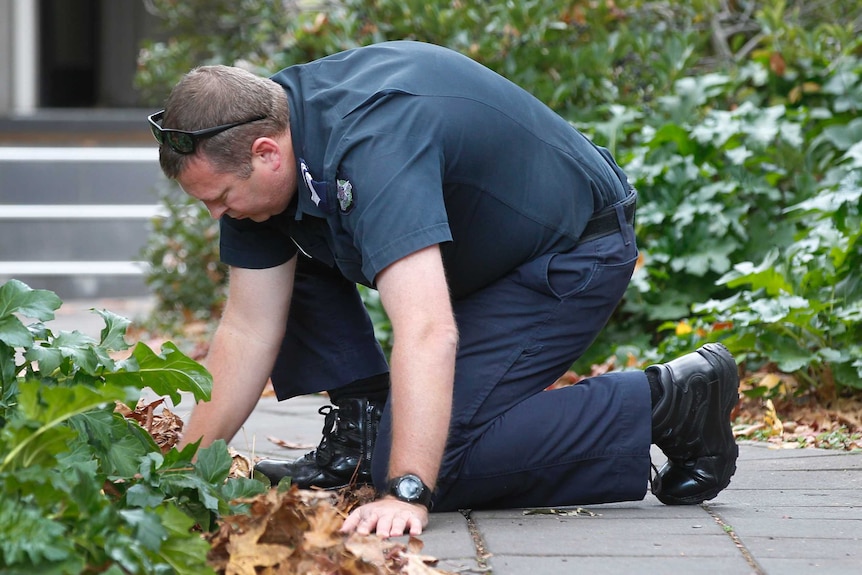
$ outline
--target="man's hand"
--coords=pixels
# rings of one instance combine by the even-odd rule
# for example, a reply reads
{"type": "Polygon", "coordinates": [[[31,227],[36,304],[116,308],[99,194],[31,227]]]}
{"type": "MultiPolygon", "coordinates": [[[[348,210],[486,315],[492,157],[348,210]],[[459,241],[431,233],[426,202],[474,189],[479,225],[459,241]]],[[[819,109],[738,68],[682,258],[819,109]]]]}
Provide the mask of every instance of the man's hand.
{"type": "Polygon", "coordinates": [[[376,531],[377,535],[384,538],[401,536],[407,533],[412,536],[417,536],[421,534],[423,529],[428,523],[428,509],[421,505],[404,502],[388,496],[361,506],[353,510],[345,521],[341,529],[342,533],[350,533],[354,531],[360,534],[366,535],[376,531]]]}

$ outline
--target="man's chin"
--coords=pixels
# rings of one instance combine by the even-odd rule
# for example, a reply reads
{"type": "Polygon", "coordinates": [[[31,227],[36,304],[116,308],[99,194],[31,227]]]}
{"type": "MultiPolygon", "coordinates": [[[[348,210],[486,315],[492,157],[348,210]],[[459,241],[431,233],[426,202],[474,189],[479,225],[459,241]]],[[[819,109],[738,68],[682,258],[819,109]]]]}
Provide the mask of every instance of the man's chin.
{"type": "Polygon", "coordinates": [[[248,218],[257,223],[261,223],[267,221],[272,216],[268,215],[256,215],[252,216],[247,216],[248,218]]]}

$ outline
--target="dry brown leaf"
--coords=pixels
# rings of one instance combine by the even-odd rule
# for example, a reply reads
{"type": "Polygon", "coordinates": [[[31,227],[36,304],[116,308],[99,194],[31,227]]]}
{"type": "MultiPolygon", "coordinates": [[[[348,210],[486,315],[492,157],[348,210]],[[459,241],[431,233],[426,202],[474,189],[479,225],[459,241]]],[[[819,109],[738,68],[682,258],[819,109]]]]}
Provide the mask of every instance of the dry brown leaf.
{"type": "Polygon", "coordinates": [[[250,514],[223,518],[217,531],[209,537],[211,549],[207,562],[219,573],[240,575],[267,573],[300,573],[311,575],[336,573],[347,575],[441,575],[447,573],[431,567],[437,560],[411,551],[421,549],[421,541],[412,539],[406,545],[397,541],[381,539],[375,536],[344,535],[339,532],[346,512],[338,503],[354,504],[358,497],[324,491],[300,490],[294,487],[284,493],[274,489],[248,501],[250,514]]]}
{"type": "Polygon", "coordinates": [[[248,478],[252,476],[252,463],[250,459],[242,454],[232,447],[229,447],[228,450],[232,460],[229,475],[230,478],[240,478],[238,477],[248,478]]]}
{"type": "Polygon", "coordinates": [[[148,403],[144,399],[140,399],[134,411],[120,401],[116,403],[115,411],[121,414],[128,419],[134,420],[150,434],[163,453],[167,452],[179,442],[184,423],[181,418],[163,406],[164,397],[148,403]]]}
{"type": "Polygon", "coordinates": [[[770,436],[782,436],[784,432],[784,427],[782,422],[777,413],[772,400],[768,399],[766,402],[766,408],[764,414],[764,420],[765,428],[767,429],[770,436]]]}
{"type": "MultiPolygon", "coordinates": [[[[855,398],[841,398],[825,403],[812,396],[772,400],[774,414],[782,423],[783,433],[769,437],[769,443],[778,447],[823,447],[848,450],[859,449],[859,436],[862,432],[862,400],[855,398]]],[[[770,416],[767,403],[760,399],[744,397],[740,403],[740,408],[735,418],[734,435],[742,438],[763,436],[770,416]]],[[[782,373],[783,384],[789,384],[782,373]]],[[[756,375],[752,379],[760,380],[756,375]]]]}
{"type": "Polygon", "coordinates": [[[311,444],[294,443],[281,439],[277,438],[273,436],[267,436],[267,440],[274,444],[287,449],[296,450],[303,450],[312,449],[316,447],[315,445],[311,444]]]}

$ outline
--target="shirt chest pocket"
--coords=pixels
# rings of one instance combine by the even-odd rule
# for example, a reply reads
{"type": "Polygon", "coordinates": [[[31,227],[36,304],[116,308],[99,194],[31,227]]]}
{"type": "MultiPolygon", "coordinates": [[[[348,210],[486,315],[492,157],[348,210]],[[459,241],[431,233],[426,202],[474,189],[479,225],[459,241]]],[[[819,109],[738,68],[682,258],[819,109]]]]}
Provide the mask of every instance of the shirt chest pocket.
{"type": "Polygon", "coordinates": [[[309,219],[302,221],[302,224],[293,226],[291,230],[291,238],[303,256],[319,261],[331,267],[335,266],[335,259],[331,250],[326,240],[326,229],[325,222],[320,222],[309,219]],[[324,224],[322,227],[320,223],[324,224]]]}

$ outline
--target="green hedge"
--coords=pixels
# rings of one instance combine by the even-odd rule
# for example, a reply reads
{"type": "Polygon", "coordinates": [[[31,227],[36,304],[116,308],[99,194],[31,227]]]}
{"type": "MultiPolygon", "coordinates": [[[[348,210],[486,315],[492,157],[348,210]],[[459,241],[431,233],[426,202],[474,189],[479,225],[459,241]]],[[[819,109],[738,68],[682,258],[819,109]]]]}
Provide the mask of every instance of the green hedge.
{"type": "MultiPolygon", "coordinates": [[[[718,0],[655,2],[641,0],[488,2],[481,1],[347,0],[326,9],[288,13],[278,1],[246,0],[238,10],[233,2],[152,0],[164,20],[169,41],[151,42],[142,50],[139,84],[151,94],[164,94],[187,68],[210,61],[244,65],[262,74],[355,46],[393,39],[414,39],[453,47],[522,85],[615,154],[641,193],[637,230],[644,261],[610,326],[576,369],[615,354],[631,353],[641,362],[661,360],[710,340],[721,339],[753,367],[773,363],[803,382],[799,389],[862,390],[862,365],[859,360],[860,322],[860,221],[857,174],[862,166],[862,123],[857,114],[862,102],[861,7],[839,0],[816,2],[761,0],[728,7],[718,0]],[[763,270],[783,280],[764,283],[763,270]]],[[[365,294],[385,340],[390,336],[376,300],[365,294]]],[[[183,302],[170,293],[171,277],[155,279],[165,301],[183,302]]],[[[173,272],[155,265],[153,278],[173,272]]],[[[207,253],[216,249],[214,243],[194,248],[207,253]]],[[[164,244],[167,238],[156,233],[152,242],[164,244]]]]}

